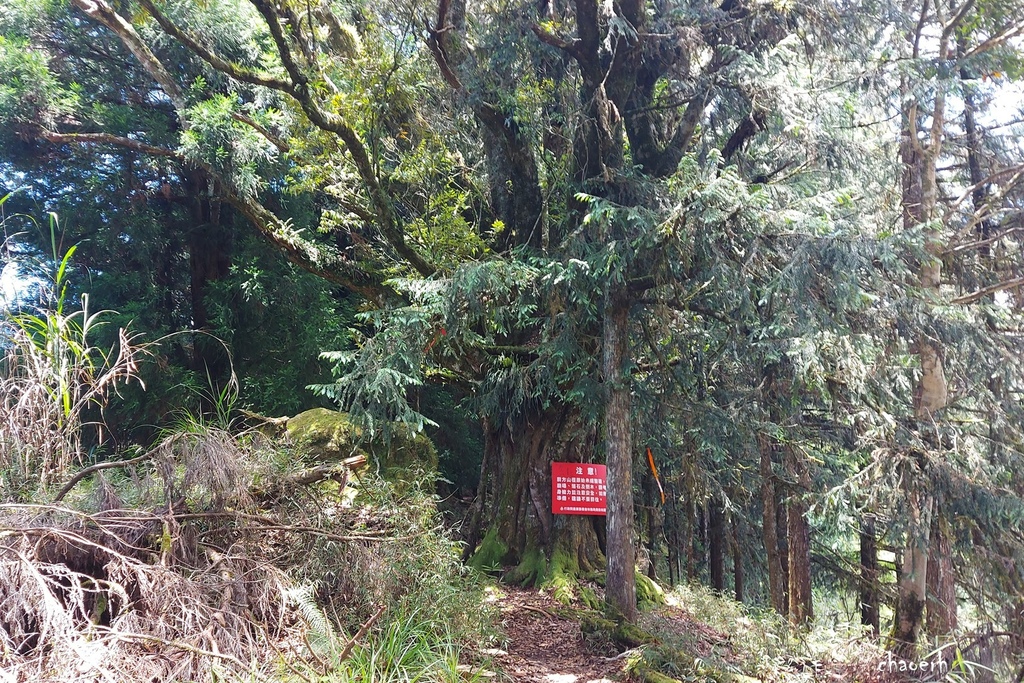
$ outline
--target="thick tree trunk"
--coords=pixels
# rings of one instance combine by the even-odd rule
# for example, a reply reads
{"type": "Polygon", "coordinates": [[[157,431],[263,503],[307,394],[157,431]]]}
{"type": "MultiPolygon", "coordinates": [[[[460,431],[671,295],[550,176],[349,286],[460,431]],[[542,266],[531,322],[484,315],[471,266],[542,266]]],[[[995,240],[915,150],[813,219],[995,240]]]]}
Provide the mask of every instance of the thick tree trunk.
{"type": "Polygon", "coordinates": [[[709,546],[709,566],[710,584],[716,591],[725,592],[725,571],[724,554],[726,539],[725,516],[718,501],[712,500],[708,502],[709,514],[708,542],[709,546]]]}
{"type": "Polygon", "coordinates": [[[698,573],[696,551],[697,538],[699,534],[695,532],[695,528],[698,524],[698,509],[695,505],[692,498],[692,494],[688,495],[683,522],[685,526],[684,548],[686,555],[686,576],[689,583],[698,579],[698,573]]]}
{"type": "Polygon", "coordinates": [[[928,564],[926,585],[927,595],[927,614],[926,630],[930,635],[945,636],[956,630],[958,623],[955,582],[949,531],[940,507],[937,503],[936,510],[932,518],[930,560],[928,564]]]}
{"type": "Polygon", "coordinates": [[[680,574],[681,565],[680,560],[680,544],[678,502],[673,491],[669,489],[665,518],[665,532],[670,586],[674,586],[681,581],[680,574]]]}
{"type": "Polygon", "coordinates": [[[772,448],[768,438],[763,436],[760,439],[760,462],[762,509],[762,533],[768,570],[769,592],[771,605],[777,613],[784,615],[788,614],[788,609],[782,559],[780,551],[777,523],[775,480],[772,468],[772,448]]]}
{"type": "Polygon", "coordinates": [[[813,611],[810,564],[810,530],[807,518],[807,506],[802,496],[809,488],[808,474],[804,463],[800,461],[795,449],[787,448],[786,459],[790,476],[798,483],[799,489],[792,493],[787,502],[788,578],[789,616],[793,625],[803,625],[813,620],[813,611]]]}
{"type": "MultiPolygon", "coordinates": [[[[969,182],[973,188],[971,193],[973,210],[978,213],[984,208],[991,186],[984,182],[985,174],[981,166],[982,142],[979,128],[976,120],[978,88],[967,66],[962,64],[959,71],[961,83],[963,89],[965,146],[967,155],[969,182]]],[[[991,221],[987,217],[980,220],[975,230],[980,241],[989,240],[992,231],[991,221]]],[[[958,57],[962,58],[969,52],[966,35],[960,35],[957,45],[958,57]]],[[[979,247],[979,256],[987,260],[991,255],[990,245],[984,244],[979,247]]],[[[979,284],[991,284],[984,282],[979,284]]]]}
{"type": "MultiPolygon", "coordinates": [[[[647,570],[647,576],[656,582],[659,561],[661,556],[661,541],[664,535],[664,514],[661,504],[660,494],[652,474],[648,473],[644,478],[644,482],[648,538],[647,550],[649,560],[647,570]]],[[[671,566],[669,566],[669,572],[671,577],[671,566]]]]}
{"type": "Polygon", "coordinates": [[[897,615],[893,638],[893,650],[900,656],[907,659],[915,657],[918,640],[923,623],[926,603],[926,582],[932,507],[932,499],[929,495],[912,492],[909,496],[908,505],[909,509],[908,544],[904,553],[899,583],[899,601],[897,607],[897,615]]]}
{"type": "Polygon", "coordinates": [[[861,624],[871,627],[873,633],[876,638],[880,635],[880,612],[878,582],[879,576],[877,550],[877,544],[874,515],[866,514],[861,519],[860,540],[860,592],[861,624]]]}
{"type": "Polygon", "coordinates": [[[572,574],[600,569],[604,563],[596,531],[600,518],[571,515],[553,515],[551,511],[551,461],[591,462],[594,450],[594,433],[581,426],[578,414],[571,408],[560,406],[541,411],[537,410],[502,423],[491,420],[484,420],[485,453],[478,498],[479,512],[477,528],[471,531],[471,538],[478,538],[470,562],[479,568],[512,567],[508,579],[525,584],[541,584],[556,572],[572,574]]]}
{"type": "MultiPolygon", "coordinates": [[[[938,190],[936,167],[944,132],[944,91],[940,85],[930,112],[919,111],[908,86],[903,83],[907,106],[904,111],[900,145],[900,157],[902,165],[902,202],[904,226],[908,229],[923,225],[925,254],[919,267],[919,283],[924,297],[937,301],[941,294],[941,273],[944,245],[939,227],[935,224],[938,190]],[[919,124],[929,112],[931,121],[926,140],[918,134],[919,124]]],[[[924,622],[931,528],[934,500],[927,492],[927,484],[913,481],[923,476],[924,454],[919,454],[909,473],[907,542],[898,589],[897,616],[893,640],[893,649],[908,659],[915,655],[919,636],[924,622]]],[[[948,394],[941,349],[932,336],[921,332],[916,341],[921,373],[913,397],[914,415],[923,439],[936,449],[939,445],[933,427],[938,413],[947,405],[948,394]]],[[[944,32],[939,41],[938,54],[947,55],[949,34],[944,32]]],[[[916,35],[915,46],[922,36],[916,35]]]]}
{"type": "Polygon", "coordinates": [[[611,611],[631,623],[636,621],[634,522],[632,484],[631,407],[631,388],[625,369],[629,356],[629,300],[623,293],[610,292],[607,298],[604,316],[602,347],[602,374],[605,390],[605,447],[607,471],[607,553],[606,602],[611,611]]]}
{"type": "Polygon", "coordinates": [[[775,487],[775,507],[777,514],[776,528],[778,537],[780,558],[782,570],[784,591],[783,608],[782,614],[789,615],[789,592],[790,588],[789,573],[789,552],[790,544],[788,536],[789,527],[788,522],[788,507],[784,496],[781,490],[784,487],[780,484],[775,487]]]}
{"type": "Polygon", "coordinates": [[[695,519],[697,525],[696,532],[697,542],[694,547],[695,557],[695,563],[697,574],[701,576],[706,576],[707,583],[710,583],[710,562],[709,551],[711,542],[710,539],[710,511],[708,505],[701,505],[696,507],[697,515],[695,519]]]}
{"type": "Polygon", "coordinates": [[[788,504],[788,537],[789,541],[788,564],[789,588],[788,592],[790,621],[795,625],[804,625],[813,619],[810,565],[810,532],[806,517],[807,510],[806,505],[800,497],[793,497],[788,504]]]}

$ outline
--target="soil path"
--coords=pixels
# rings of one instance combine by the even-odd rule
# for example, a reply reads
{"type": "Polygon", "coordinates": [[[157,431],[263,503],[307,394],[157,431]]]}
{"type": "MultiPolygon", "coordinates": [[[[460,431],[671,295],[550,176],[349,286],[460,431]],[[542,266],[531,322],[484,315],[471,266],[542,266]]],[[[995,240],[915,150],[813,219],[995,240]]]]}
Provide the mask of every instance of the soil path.
{"type": "Polygon", "coordinates": [[[508,638],[505,649],[488,651],[497,666],[515,683],[611,683],[622,680],[623,658],[616,658],[617,652],[606,644],[590,642],[584,638],[579,622],[560,616],[557,612],[561,606],[552,597],[537,591],[503,586],[497,603],[501,613],[501,624],[508,638]]]}

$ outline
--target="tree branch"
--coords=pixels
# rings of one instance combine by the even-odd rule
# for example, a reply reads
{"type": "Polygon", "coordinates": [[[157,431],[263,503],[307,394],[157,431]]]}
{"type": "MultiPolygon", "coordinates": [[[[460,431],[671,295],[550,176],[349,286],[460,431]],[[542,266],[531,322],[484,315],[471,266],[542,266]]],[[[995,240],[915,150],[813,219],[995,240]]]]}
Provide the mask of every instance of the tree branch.
{"type": "Polygon", "coordinates": [[[142,40],[132,25],[115,12],[105,0],[72,0],[73,4],[94,20],[104,25],[117,35],[125,46],[142,64],[173,103],[184,123],[185,99],[179,86],[159,60],[142,40]]]}
{"type": "Polygon", "coordinates": [[[144,462],[152,457],[154,453],[150,452],[132,459],[121,461],[108,461],[92,465],[81,470],[73,476],[57,494],[52,503],[54,505],[60,502],[74,487],[78,482],[96,472],[108,469],[126,467],[144,462]]]}
{"type": "Polygon", "coordinates": [[[985,239],[978,240],[948,248],[943,253],[943,255],[954,254],[989,245],[1003,239],[1012,234],[1024,231],[1024,227],[1016,227],[1002,231],[997,234],[985,239]]]}
{"type": "MultiPolygon", "coordinates": [[[[344,143],[366,188],[376,213],[374,222],[398,254],[425,277],[431,275],[437,270],[408,245],[393,206],[380,184],[369,156],[358,134],[342,117],[326,112],[314,101],[308,85],[308,79],[295,59],[276,12],[267,0],[249,0],[264,18],[278,51],[278,55],[291,80],[274,79],[240,69],[214,54],[164,17],[150,0],[143,0],[144,5],[163,29],[216,69],[239,80],[285,92],[295,99],[311,122],[320,129],[338,135],[344,143]]],[[[184,101],[172,80],[159,75],[167,73],[160,61],[146,48],[131,26],[122,20],[120,30],[112,18],[111,23],[103,22],[119,35],[163,88],[173,87],[181,103],[179,114],[183,125],[187,125],[184,116],[184,101]],[[139,53],[128,44],[132,35],[142,49],[139,53]]],[[[104,0],[74,0],[79,5],[100,3],[104,0]]]]}
{"type": "MultiPolygon", "coordinates": [[[[396,293],[384,284],[380,276],[361,267],[357,263],[338,259],[325,263],[307,249],[287,237],[287,226],[275,215],[253,198],[243,196],[210,167],[202,165],[203,170],[218,181],[224,199],[251,223],[267,239],[284,254],[287,259],[301,268],[329,282],[343,286],[373,301],[379,301],[396,293]]],[[[175,151],[150,145],[128,138],[104,133],[62,134],[42,130],[39,137],[56,144],[109,144],[148,154],[171,158],[185,166],[190,162],[175,151]]]]}
{"type": "Polygon", "coordinates": [[[184,30],[173,23],[161,12],[157,8],[151,0],[138,0],[165,32],[176,39],[213,68],[239,81],[255,85],[263,86],[290,94],[294,87],[293,83],[246,70],[220,57],[204,46],[194,37],[184,30]]]}
{"type": "Polygon", "coordinates": [[[292,262],[308,272],[358,293],[372,301],[381,302],[387,295],[396,293],[386,286],[380,276],[363,268],[354,262],[338,259],[323,264],[318,257],[309,253],[299,244],[288,238],[286,226],[271,212],[257,202],[243,197],[231,188],[221,185],[226,201],[260,230],[260,232],[292,262]]]}
{"type": "Polygon", "coordinates": [[[1024,285],[1024,277],[1019,277],[1013,279],[994,284],[975,291],[969,294],[958,297],[951,300],[951,304],[970,304],[990,294],[1024,285]]]}
{"type": "MultiPolygon", "coordinates": [[[[526,136],[516,121],[499,107],[475,93],[476,97],[469,98],[469,105],[484,133],[484,148],[492,174],[490,184],[492,209],[508,228],[501,233],[496,250],[501,251],[517,244],[526,244],[539,248],[542,244],[544,213],[544,200],[541,192],[537,159],[526,136]]],[[[444,80],[455,92],[466,94],[466,88],[455,71],[462,55],[454,52],[450,37],[460,20],[449,20],[449,14],[455,12],[449,0],[438,0],[436,27],[427,26],[428,36],[426,41],[444,80]]]]}
{"type": "Polygon", "coordinates": [[[962,59],[966,60],[990,50],[1024,33],[1024,22],[1008,27],[1001,32],[992,36],[965,54],[962,59]]]}
{"type": "Polygon", "coordinates": [[[49,142],[56,144],[101,144],[114,145],[149,155],[173,158],[180,161],[184,160],[176,151],[165,148],[154,146],[130,138],[104,133],[77,133],[63,134],[44,130],[38,135],[49,142]]]}
{"type": "Polygon", "coordinates": [[[969,12],[975,5],[975,0],[966,0],[963,4],[950,20],[943,26],[941,41],[948,41],[952,34],[961,23],[969,12]]]}
{"type": "Polygon", "coordinates": [[[251,118],[238,112],[233,112],[231,115],[234,119],[250,127],[272,144],[283,154],[288,154],[291,150],[289,145],[271,132],[266,128],[251,118]]]}
{"type": "Polygon", "coordinates": [[[266,0],[250,0],[250,2],[264,18],[278,51],[278,55],[292,82],[292,87],[299,91],[304,91],[308,84],[308,78],[295,60],[276,11],[266,0]]]}
{"type": "Polygon", "coordinates": [[[535,23],[531,25],[531,29],[536,36],[543,42],[565,52],[579,62],[583,59],[579,50],[580,42],[578,39],[571,41],[567,41],[546,30],[538,24],[535,23]]]}

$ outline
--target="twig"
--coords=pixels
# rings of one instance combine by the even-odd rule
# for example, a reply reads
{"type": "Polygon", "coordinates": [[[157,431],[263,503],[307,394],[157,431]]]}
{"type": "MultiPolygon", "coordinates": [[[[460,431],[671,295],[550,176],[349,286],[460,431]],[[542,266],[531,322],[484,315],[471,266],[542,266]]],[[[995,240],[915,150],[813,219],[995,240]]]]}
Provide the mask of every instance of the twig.
{"type": "Polygon", "coordinates": [[[310,641],[308,635],[308,631],[303,631],[302,638],[309,651],[312,656],[323,670],[325,672],[329,670],[329,666],[327,662],[317,654],[310,641]]]}
{"type": "Polygon", "coordinates": [[[313,683],[313,679],[307,676],[291,663],[285,655],[277,646],[273,641],[274,640],[268,638],[268,643],[288,669],[309,683],[313,683]]]}
{"type": "Polygon", "coordinates": [[[528,605],[521,605],[521,608],[530,611],[540,614],[550,619],[555,619],[556,617],[550,613],[541,608],[536,607],[528,605]]]}
{"type": "Polygon", "coordinates": [[[81,480],[95,472],[107,469],[129,466],[140,463],[152,457],[154,453],[146,453],[146,454],[124,461],[109,461],[93,465],[78,472],[58,493],[54,499],[53,503],[59,503],[70,490],[81,480]]]}
{"type": "Polygon", "coordinates": [[[234,656],[200,648],[180,641],[164,639],[156,636],[144,634],[112,632],[112,636],[117,639],[147,643],[153,643],[179,649],[200,655],[210,657],[227,661],[232,663],[244,671],[251,670],[244,663],[234,656]]]}
{"type": "Polygon", "coordinates": [[[364,636],[369,629],[384,612],[386,609],[386,604],[381,606],[378,610],[368,621],[364,623],[356,634],[349,640],[339,656],[339,662],[345,661],[349,655],[357,640],[364,636]]]}

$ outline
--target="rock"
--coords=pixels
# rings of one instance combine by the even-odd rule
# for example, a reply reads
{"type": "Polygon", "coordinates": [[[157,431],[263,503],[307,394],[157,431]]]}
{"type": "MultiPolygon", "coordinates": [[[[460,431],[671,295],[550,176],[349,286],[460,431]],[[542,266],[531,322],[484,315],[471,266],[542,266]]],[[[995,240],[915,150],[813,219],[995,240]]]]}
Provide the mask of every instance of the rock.
{"type": "Polygon", "coordinates": [[[423,434],[409,435],[404,429],[396,429],[388,442],[379,437],[364,441],[362,428],[352,422],[348,414],[323,408],[315,408],[288,419],[285,428],[286,436],[295,446],[304,461],[316,463],[327,463],[338,462],[354,456],[365,455],[370,465],[385,474],[392,470],[408,469],[416,466],[429,471],[437,470],[438,456],[431,441],[423,434]]]}
{"type": "Polygon", "coordinates": [[[649,609],[656,606],[665,604],[666,600],[664,590],[654,581],[642,573],[636,572],[636,592],[638,604],[641,609],[649,609]]]}

